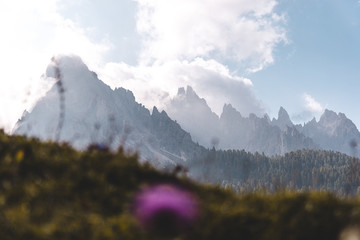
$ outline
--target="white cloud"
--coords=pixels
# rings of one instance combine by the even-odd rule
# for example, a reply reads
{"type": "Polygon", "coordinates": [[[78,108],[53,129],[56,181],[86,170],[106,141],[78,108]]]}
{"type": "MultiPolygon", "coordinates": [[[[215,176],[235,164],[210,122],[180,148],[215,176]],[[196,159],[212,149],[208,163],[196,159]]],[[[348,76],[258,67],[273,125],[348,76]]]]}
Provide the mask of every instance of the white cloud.
{"type": "Polygon", "coordinates": [[[69,53],[76,54],[82,57],[87,64],[95,70],[102,61],[105,54],[111,46],[106,40],[99,42],[93,42],[87,37],[86,30],[79,28],[73,21],[63,18],[57,11],[60,0],[36,0],[32,1],[22,0],[0,1],[0,27],[1,31],[0,46],[0,64],[1,68],[0,91],[0,108],[2,112],[6,112],[6,116],[0,117],[0,128],[5,127],[6,131],[10,131],[13,125],[21,114],[24,109],[29,107],[32,101],[41,95],[46,84],[40,78],[52,56],[61,53],[69,53]]]}
{"type": "Polygon", "coordinates": [[[59,12],[60,7],[65,8],[71,2],[67,0],[0,1],[0,26],[2,33],[0,40],[0,63],[2,67],[0,85],[0,109],[8,114],[0,117],[0,127],[5,126],[8,132],[23,110],[42,94],[47,87],[40,77],[53,55],[69,53],[79,55],[91,69],[99,73],[99,76],[113,87],[122,86],[134,91],[138,101],[151,108],[154,105],[163,106],[165,101],[176,94],[178,87],[189,85],[201,96],[205,98],[214,111],[219,114],[224,103],[230,103],[245,115],[251,112],[261,114],[263,111],[261,102],[253,95],[252,82],[248,79],[237,76],[221,63],[225,60],[244,66],[250,71],[258,71],[274,61],[273,51],[278,42],[286,42],[285,32],[282,27],[284,20],[282,16],[274,12],[277,0],[225,0],[221,1],[209,0],[134,0],[138,3],[137,26],[143,45],[138,66],[131,66],[124,63],[106,63],[106,57],[112,45],[105,38],[99,42],[90,39],[89,28],[82,28],[74,21],[64,18],[59,12]]]}
{"type": "Polygon", "coordinates": [[[99,76],[113,87],[122,86],[133,91],[138,101],[144,104],[150,109],[155,105],[162,108],[166,102],[177,93],[177,88],[189,85],[201,96],[205,98],[213,111],[220,115],[224,103],[230,103],[244,115],[251,113],[263,114],[263,104],[254,96],[251,80],[237,76],[230,71],[228,67],[220,63],[225,59],[245,66],[251,72],[259,71],[265,66],[273,62],[273,51],[277,43],[286,40],[285,32],[281,26],[284,21],[283,17],[274,12],[274,8],[278,1],[273,0],[226,0],[220,1],[210,0],[135,0],[138,4],[137,21],[137,28],[142,38],[143,48],[140,55],[139,66],[130,66],[124,63],[108,63],[99,76]]]}
{"type": "Polygon", "coordinates": [[[218,114],[221,114],[224,103],[230,103],[243,114],[255,113],[260,115],[264,113],[262,104],[254,95],[252,89],[252,82],[248,79],[231,75],[228,68],[214,60],[205,60],[201,58],[197,58],[192,61],[183,60],[183,61],[178,60],[168,61],[162,64],[157,63],[150,66],[140,66],[136,67],[130,66],[124,63],[109,63],[99,75],[104,81],[112,87],[121,86],[133,91],[138,101],[144,104],[151,110],[154,105],[162,109],[169,99],[175,96],[179,87],[183,87],[190,85],[200,96],[205,98],[210,107],[218,114]]]}
{"type": "Polygon", "coordinates": [[[146,63],[156,60],[165,61],[176,59],[191,60],[197,57],[234,60],[245,64],[249,71],[253,72],[261,70],[265,66],[274,62],[273,51],[278,42],[286,41],[285,30],[280,26],[284,21],[283,17],[273,12],[277,2],[276,0],[224,0],[220,1],[210,0],[137,0],[139,7],[137,18],[137,29],[144,39],[144,47],[141,60],[146,63]]]}
{"type": "Polygon", "coordinates": [[[305,106],[306,110],[312,113],[322,113],[324,109],[324,107],[311,96],[309,94],[305,93],[303,94],[303,98],[305,102],[305,106]]]}

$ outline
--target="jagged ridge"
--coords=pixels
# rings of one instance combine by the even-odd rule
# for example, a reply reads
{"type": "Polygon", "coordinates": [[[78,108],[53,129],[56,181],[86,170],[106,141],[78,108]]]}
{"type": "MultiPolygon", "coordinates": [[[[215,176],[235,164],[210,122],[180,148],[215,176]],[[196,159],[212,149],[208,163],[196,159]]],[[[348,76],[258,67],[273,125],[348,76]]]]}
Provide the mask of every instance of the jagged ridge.
{"type": "Polygon", "coordinates": [[[342,113],[337,114],[331,110],[326,110],[318,122],[314,119],[304,125],[296,125],[292,122],[288,113],[283,107],[280,107],[277,118],[270,120],[266,113],[262,118],[250,113],[249,117],[242,116],[231,104],[225,104],[222,113],[219,117],[211,111],[205,100],[200,98],[191,87],[187,87],[187,89],[181,88],[177,96],[172,99],[166,109],[170,117],[177,120],[184,129],[192,134],[193,138],[206,147],[210,147],[214,146],[214,138],[217,147],[224,149],[244,149],[251,152],[263,152],[269,155],[283,154],[298,149],[321,149],[339,151],[351,155],[355,154],[358,155],[354,147],[360,140],[360,134],[354,123],[350,120],[342,113]]]}
{"type": "Polygon", "coordinates": [[[112,89],[97,78],[96,74],[90,71],[80,58],[73,56],[59,56],[54,59],[47,69],[45,78],[54,78],[57,70],[60,74],[63,88],[64,116],[62,127],[58,139],[56,139],[56,133],[59,129],[59,104],[60,100],[57,83],[50,90],[35,106],[32,111],[24,116],[17,124],[14,130],[14,134],[18,134],[37,137],[43,140],[56,140],[68,142],[81,150],[92,144],[100,144],[114,149],[123,144],[126,149],[140,152],[141,160],[152,160],[154,165],[165,166],[169,164],[181,163],[186,160],[192,158],[195,149],[200,147],[192,142],[190,134],[182,130],[180,126],[169,118],[165,112],[159,112],[155,107],[152,113],[142,105],[136,102],[132,92],[122,88],[112,89]]]}

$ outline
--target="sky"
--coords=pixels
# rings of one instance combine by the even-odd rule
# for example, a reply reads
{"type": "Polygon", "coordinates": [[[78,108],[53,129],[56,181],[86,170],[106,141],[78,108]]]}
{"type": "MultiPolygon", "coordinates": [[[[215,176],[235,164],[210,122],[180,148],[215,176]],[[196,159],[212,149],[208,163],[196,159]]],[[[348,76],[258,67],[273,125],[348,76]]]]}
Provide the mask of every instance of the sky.
{"type": "Polygon", "coordinates": [[[45,94],[51,83],[42,76],[52,56],[60,54],[78,54],[92,71],[96,71],[100,79],[113,88],[123,87],[133,91],[137,101],[151,109],[155,105],[160,108],[166,108],[166,102],[177,94],[177,88],[189,85],[205,99],[214,112],[220,115],[224,104],[231,103],[244,117],[253,112],[259,116],[266,113],[275,118],[281,105],[285,108],[294,122],[303,123],[314,117],[318,119],[326,108],[346,114],[356,125],[360,127],[360,113],[358,109],[360,82],[360,2],[356,0],[144,0],[13,0],[0,2],[0,28],[2,32],[0,40],[0,126],[9,133],[25,109],[30,109],[36,100],[45,94]]]}

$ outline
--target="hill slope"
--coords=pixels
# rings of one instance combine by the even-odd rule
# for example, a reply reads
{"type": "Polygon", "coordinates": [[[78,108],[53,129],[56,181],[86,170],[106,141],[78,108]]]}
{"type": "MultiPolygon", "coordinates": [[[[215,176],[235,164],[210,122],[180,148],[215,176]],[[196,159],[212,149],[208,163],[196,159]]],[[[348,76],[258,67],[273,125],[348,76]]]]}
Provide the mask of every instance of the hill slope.
{"type": "MultiPolygon", "coordinates": [[[[269,195],[260,193],[237,196],[230,192],[213,187],[195,184],[183,177],[179,178],[174,174],[158,172],[147,164],[139,164],[136,156],[126,156],[120,148],[116,153],[94,147],[82,152],[77,151],[68,146],[19,137],[6,135],[0,130],[0,230],[2,239],[121,239],[125,240],[132,239],[208,239],[212,240],[223,239],[273,239],[325,239],[334,240],[347,233],[342,231],[360,221],[359,200],[342,200],[328,193],[293,193],[285,192],[269,195]],[[171,190],[164,193],[169,194],[180,187],[186,196],[192,195],[197,203],[196,207],[199,212],[197,220],[176,232],[168,231],[178,227],[172,223],[184,224],[183,221],[173,221],[177,214],[160,215],[167,220],[166,228],[160,228],[155,232],[142,226],[136,215],[135,197],[149,186],[161,184],[171,190]]],[[[160,221],[157,214],[149,216],[151,222],[160,221]]]]}

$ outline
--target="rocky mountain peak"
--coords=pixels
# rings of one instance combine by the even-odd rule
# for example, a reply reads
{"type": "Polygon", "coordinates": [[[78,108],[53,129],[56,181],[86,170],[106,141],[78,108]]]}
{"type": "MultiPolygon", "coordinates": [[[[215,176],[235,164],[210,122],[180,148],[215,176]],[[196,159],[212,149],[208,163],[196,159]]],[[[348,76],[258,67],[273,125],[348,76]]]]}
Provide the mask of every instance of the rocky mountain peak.
{"type": "Polygon", "coordinates": [[[280,107],[278,114],[278,118],[272,120],[272,124],[279,127],[281,130],[285,130],[288,125],[289,127],[293,126],[293,124],[289,116],[289,115],[286,110],[282,107],[280,107]]]}
{"type": "Polygon", "coordinates": [[[263,120],[264,118],[267,123],[271,123],[271,122],[270,118],[268,114],[264,114],[263,116],[263,120]]]}
{"type": "Polygon", "coordinates": [[[235,119],[240,118],[242,117],[240,113],[241,112],[239,112],[230,104],[224,104],[222,113],[220,118],[223,119],[235,119]]]}
{"type": "Polygon", "coordinates": [[[185,89],[184,87],[182,87],[178,88],[177,96],[178,95],[185,95],[186,94],[185,89]]]}
{"type": "Polygon", "coordinates": [[[187,85],[186,90],[186,94],[192,96],[198,96],[195,92],[191,86],[187,85]]]}
{"type": "Polygon", "coordinates": [[[123,88],[117,88],[113,90],[99,79],[95,73],[91,72],[78,56],[61,56],[53,58],[46,70],[45,77],[61,79],[63,86],[63,92],[62,101],[59,96],[57,83],[37,102],[31,112],[15,126],[14,134],[33,136],[45,140],[65,141],[80,149],[84,149],[91,144],[104,144],[110,148],[116,149],[121,144],[127,149],[139,152],[142,160],[151,159],[156,165],[163,166],[190,159],[196,146],[192,141],[190,135],[183,130],[177,123],[169,118],[165,111],[160,112],[155,106],[152,113],[142,105],[136,102],[132,92],[123,88]]]}
{"type": "Polygon", "coordinates": [[[278,120],[289,121],[291,122],[290,118],[286,110],[282,107],[280,107],[278,114],[278,120]]]}
{"type": "Polygon", "coordinates": [[[342,122],[347,121],[351,121],[351,120],[347,118],[347,116],[343,113],[339,112],[338,114],[335,112],[331,110],[326,109],[322,115],[319,122],[320,123],[324,124],[324,123],[340,121],[342,122]]]}
{"type": "Polygon", "coordinates": [[[355,124],[342,113],[337,113],[333,111],[326,109],[320,118],[319,122],[316,122],[315,118],[309,122],[304,125],[300,130],[303,134],[311,138],[320,145],[321,148],[325,149],[338,151],[349,154],[353,154],[353,149],[351,149],[350,142],[360,142],[360,134],[355,124]]]}
{"type": "Polygon", "coordinates": [[[204,99],[198,96],[191,86],[187,86],[186,88],[178,88],[178,94],[173,98],[166,104],[165,109],[169,117],[176,120],[181,126],[185,130],[191,133],[193,139],[198,142],[207,147],[211,147],[211,139],[217,135],[216,131],[219,119],[219,117],[213,112],[204,99]]]}
{"type": "Polygon", "coordinates": [[[211,111],[206,102],[205,99],[199,97],[196,92],[195,92],[191,86],[187,86],[186,89],[183,87],[178,88],[178,90],[177,94],[171,101],[172,104],[178,104],[182,105],[185,104],[189,104],[191,105],[196,104],[203,105],[203,107],[209,108],[210,112],[211,111]]]}
{"type": "Polygon", "coordinates": [[[344,113],[341,113],[337,114],[336,112],[326,109],[322,116],[321,117],[319,123],[320,127],[324,129],[327,133],[327,134],[331,136],[334,135],[343,135],[352,132],[358,132],[358,131],[354,123],[349,119],[348,119],[344,113]]]}
{"type": "Polygon", "coordinates": [[[119,94],[120,95],[124,96],[128,99],[132,101],[135,101],[135,97],[133,93],[129,90],[125,89],[121,87],[120,88],[116,88],[115,87],[114,92],[119,94]]]}
{"type": "Polygon", "coordinates": [[[159,112],[157,107],[155,106],[154,106],[152,111],[152,115],[157,115],[161,113],[159,112]]]}
{"type": "Polygon", "coordinates": [[[348,119],[344,113],[339,112],[338,116],[340,117],[338,118],[344,119],[348,119]]]}
{"type": "Polygon", "coordinates": [[[85,85],[91,83],[95,83],[98,79],[96,73],[90,71],[84,63],[80,57],[73,55],[68,56],[66,55],[60,55],[52,58],[50,63],[47,68],[45,73],[46,77],[52,78],[56,78],[60,77],[63,84],[71,88],[76,87],[82,88],[87,86],[85,85]]]}
{"type": "Polygon", "coordinates": [[[317,123],[316,118],[314,116],[310,122],[311,123],[317,123]]]}
{"type": "Polygon", "coordinates": [[[326,109],[325,110],[321,117],[320,118],[319,123],[322,125],[326,125],[327,123],[331,123],[336,121],[339,120],[338,114],[336,112],[326,109]]]}

